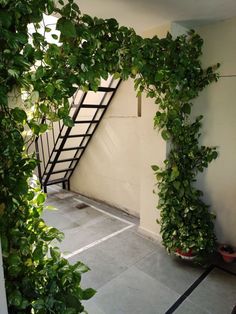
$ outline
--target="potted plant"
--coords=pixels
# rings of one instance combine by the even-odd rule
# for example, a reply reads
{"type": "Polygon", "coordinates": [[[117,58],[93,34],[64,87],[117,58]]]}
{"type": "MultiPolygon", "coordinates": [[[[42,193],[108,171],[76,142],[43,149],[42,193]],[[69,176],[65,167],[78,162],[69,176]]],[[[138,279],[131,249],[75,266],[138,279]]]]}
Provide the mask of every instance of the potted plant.
{"type": "Polygon", "coordinates": [[[229,263],[234,261],[236,258],[236,250],[233,246],[226,244],[220,244],[218,248],[218,251],[221,255],[225,262],[229,263]]]}
{"type": "MultiPolygon", "coordinates": [[[[177,253],[179,255],[187,257],[193,253],[199,257],[214,251],[216,247],[216,238],[214,232],[214,222],[215,215],[209,211],[209,206],[202,201],[203,192],[196,188],[195,182],[197,174],[207,168],[209,163],[217,158],[218,154],[215,147],[209,147],[200,145],[201,128],[203,116],[197,116],[194,121],[191,116],[192,103],[192,99],[198,96],[199,92],[210,83],[217,80],[217,74],[215,74],[213,68],[208,68],[206,72],[202,68],[198,56],[200,57],[202,42],[197,40],[194,44],[199,55],[192,54],[192,61],[188,60],[188,62],[195,64],[193,69],[194,73],[191,77],[191,83],[187,81],[182,84],[176,79],[174,82],[170,79],[164,81],[163,86],[165,93],[160,102],[160,108],[154,119],[154,125],[160,129],[163,139],[168,142],[169,152],[162,168],[153,164],[152,168],[156,176],[159,200],[157,208],[160,210],[160,221],[163,244],[169,252],[177,253]],[[202,70],[196,71],[196,66],[202,70]]],[[[182,66],[181,71],[188,73],[188,66],[182,66]]],[[[189,59],[188,50],[182,58],[189,59]]]]}
{"type": "Polygon", "coordinates": [[[196,256],[192,249],[189,250],[185,252],[186,251],[183,251],[179,248],[177,248],[175,252],[175,255],[180,257],[181,259],[188,260],[193,260],[197,257],[196,256]]]}

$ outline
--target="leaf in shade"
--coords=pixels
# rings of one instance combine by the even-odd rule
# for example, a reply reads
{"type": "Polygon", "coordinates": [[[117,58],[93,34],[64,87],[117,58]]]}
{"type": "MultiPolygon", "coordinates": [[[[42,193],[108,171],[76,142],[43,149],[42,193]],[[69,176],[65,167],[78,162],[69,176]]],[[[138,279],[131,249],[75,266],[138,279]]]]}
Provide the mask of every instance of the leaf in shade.
{"type": "Polygon", "coordinates": [[[64,37],[71,38],[76,37],[76,32],[75,25],[70,20],[63,17],[59,19],[57,23],[57,28],[61,33],[64,37]]]}

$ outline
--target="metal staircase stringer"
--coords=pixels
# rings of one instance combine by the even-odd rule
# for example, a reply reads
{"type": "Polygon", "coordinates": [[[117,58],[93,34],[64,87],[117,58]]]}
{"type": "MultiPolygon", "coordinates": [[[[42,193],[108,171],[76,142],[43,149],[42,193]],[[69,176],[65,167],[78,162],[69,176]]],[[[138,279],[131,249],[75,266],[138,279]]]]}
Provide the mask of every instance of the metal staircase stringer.
{"type": "MultiPolygon", "coordinates": [[[[84,153],[96,130],[100,123],[108,108],[112,100],[115,95],[118,88],[121,83],[122,80],[120,79],[117,84],[115,89],[101,115],[98,122],[92,132],[91,135],[85,145],[85,148],[77,159],[76,158],[78,152],[74,155],[75,161],[71,161],[69,168],[71,168],[72,166],[73,165],[73,171],[70,172],[68,178],[68,189],[70,189],[70,179],[73,174],[73,173],[79,162],[84,153]],[[73,164],[74,163],[74,166],[73,164]]],[[[100,106],[106,96],[107,95],[104,95],[102,101],[101,99],[100,106]]],[[[96,113],[93,118],[94,120],[95,118],[97,113],[99,109],[100,108],[98,108],[96,113]]],[[[113,82],[113,78],[109,85],[110,86],[111,86],[113,82]]],[[[82,146],[85,139],[85,138],[84,138],[81,143],[82,146]]],[[[89,131],[89,127],[86,132],[86,135],[89,131]]]]}
{"type": "MultiPolygon", "coordinates": [[[[67,129],[64,136],[63,135],[62,141],[58,149],[56,150],[55,151],[56,143],[54,146],[53,150],[49,159],[46,167],[43,176],[45,175],[46,176],[45,180],[43,180],[44,191],[46,192],[48,182],[51,175],[59,158],[67,139],[71,131],[72,127],[67,127],[67,129]],[[50,163],[53,153],[54,153],[56,152],[55,158],[53,158],[53,162],[51,164],[50,163]],[[46,172],[47,168],[49,165],[51,165],[48,172],[46,172]]],[[[73,122],[75,122],[81,107],[79,105],[72,117],[73,122]]],[[[83,102],[86,97],[87,93],[84,93],[84,94],[80,103],[80,104],[83,103],[83,102]]],[[[64,180],[63,184],[63,188],[65,188],[65,181],[67,181],[68,180],[64,180]]],[[[59,135],[58,134],[57,142],[60,137],[61,131],[59,135]]]]}

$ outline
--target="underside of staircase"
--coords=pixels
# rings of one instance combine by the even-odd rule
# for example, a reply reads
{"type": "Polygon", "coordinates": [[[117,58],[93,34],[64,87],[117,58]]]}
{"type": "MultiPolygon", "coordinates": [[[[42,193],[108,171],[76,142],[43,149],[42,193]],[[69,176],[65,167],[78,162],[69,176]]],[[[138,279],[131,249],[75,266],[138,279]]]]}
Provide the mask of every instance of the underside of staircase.
{"type": "Polygon", "coordinates": [[[75,169],[88,146],[88,145],[101,121],[114,96],[121,81],[110,78],[106,81],[102,81],[102,86],[99,87],[97,92],[90,91],[84,92],[77,90],[70,102],[70,115],[74,123],[74,127],[67,127],[60,121],[52,123],[52,128],[47,132],[38,137],[35,142],[35,148],[37,159],[39,160],[38,171],[38,176],[45,193],[47,190],[47,186],[61,183],[63,188],[70,190],[70,179],[75,169]]]}

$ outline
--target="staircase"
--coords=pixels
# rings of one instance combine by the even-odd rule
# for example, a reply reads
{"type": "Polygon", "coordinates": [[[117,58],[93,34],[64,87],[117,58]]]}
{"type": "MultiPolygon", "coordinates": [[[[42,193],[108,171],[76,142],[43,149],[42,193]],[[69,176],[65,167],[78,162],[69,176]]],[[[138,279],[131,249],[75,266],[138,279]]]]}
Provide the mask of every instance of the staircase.
{"type": "Polygon", "coordinates": [[[67,127],[60,121],[52,123],[52,128],[47,132],[38,137],[35,142],[35,148],[37,159],[39,160],[38,171],[38,176],[45,193],[47,190],[47,186],[61,183],[63,188],[70,190],[70,179],[73,173],[88,145],[114,96],[121,81],[110,78],[106,81],[102,81],[102,86],[99,87],[96,93],[92,91],[84,92],[77,90],[70,101],[70,115],[74,123],[74,127],[67,127]]]}

